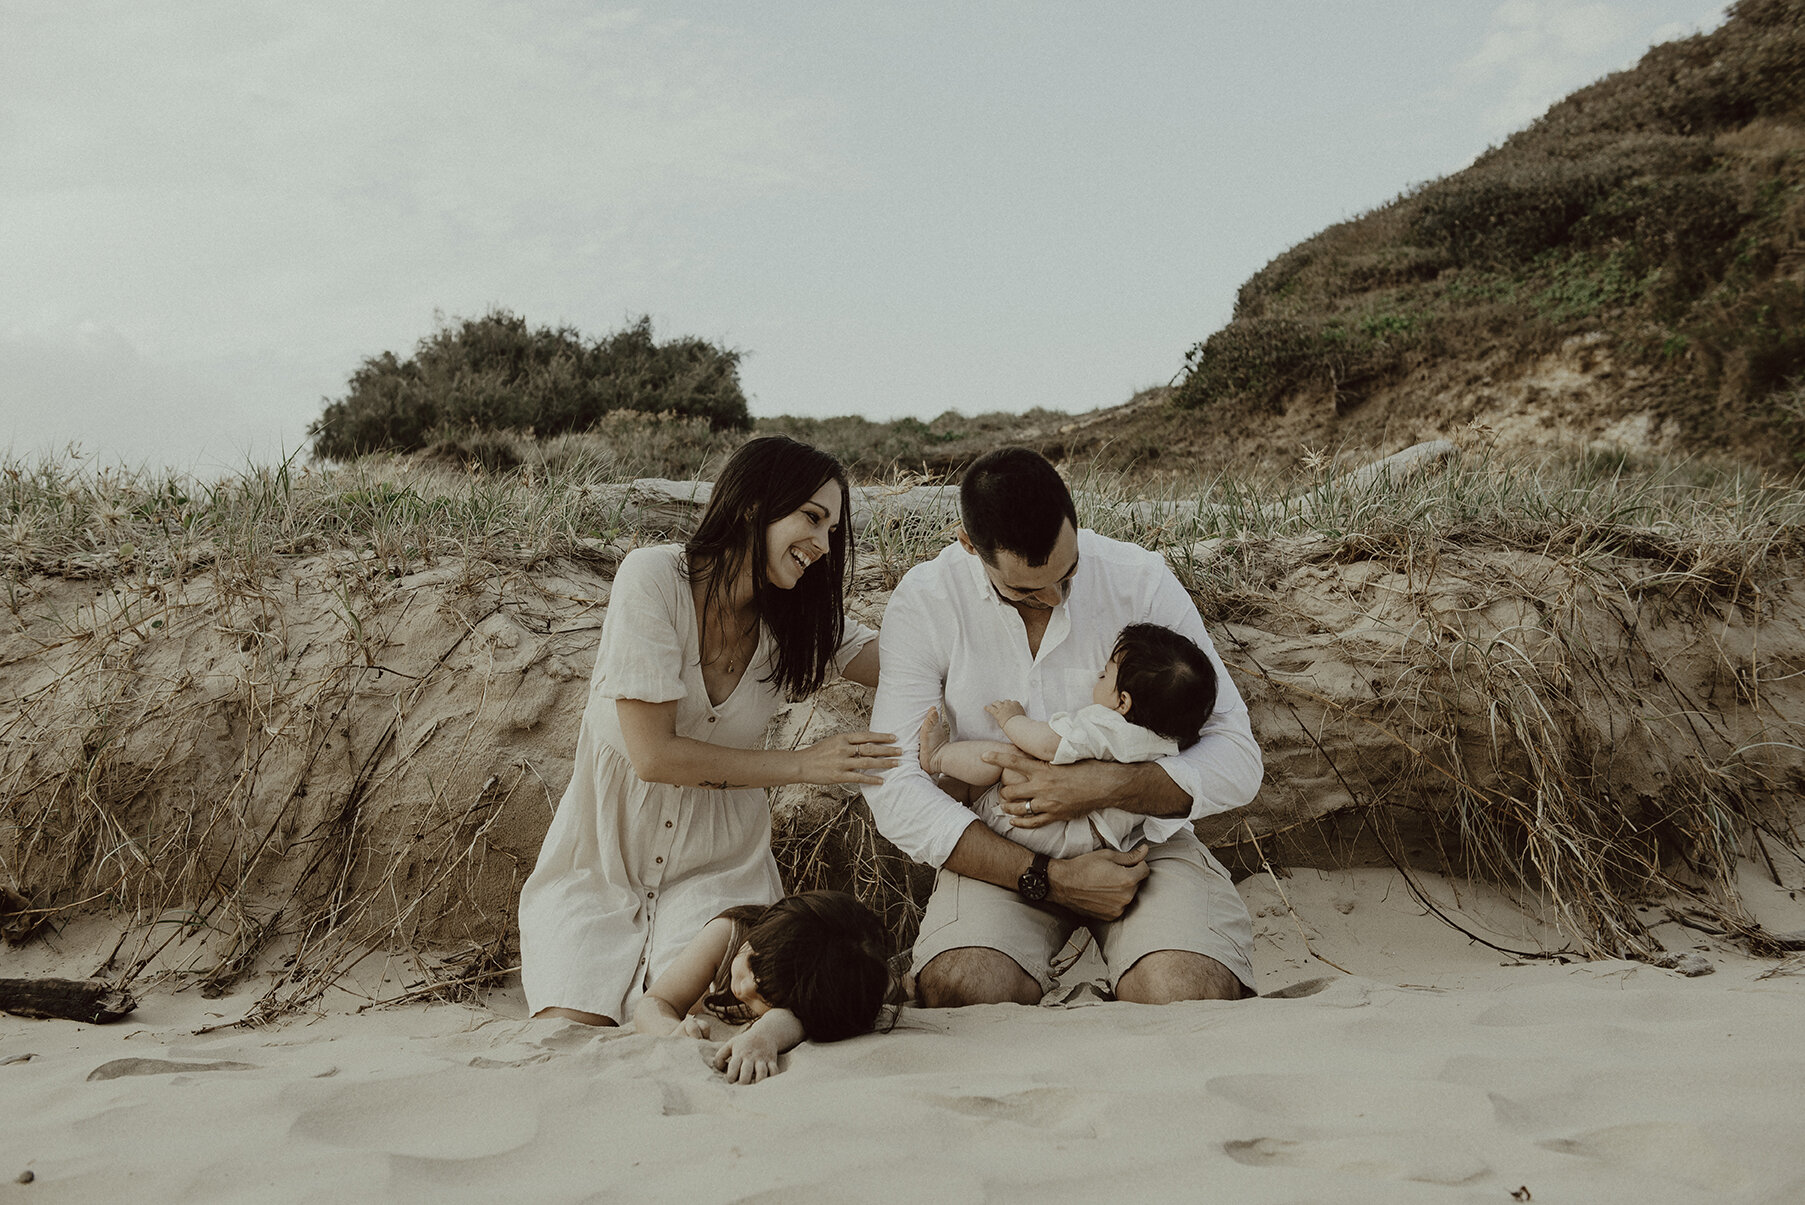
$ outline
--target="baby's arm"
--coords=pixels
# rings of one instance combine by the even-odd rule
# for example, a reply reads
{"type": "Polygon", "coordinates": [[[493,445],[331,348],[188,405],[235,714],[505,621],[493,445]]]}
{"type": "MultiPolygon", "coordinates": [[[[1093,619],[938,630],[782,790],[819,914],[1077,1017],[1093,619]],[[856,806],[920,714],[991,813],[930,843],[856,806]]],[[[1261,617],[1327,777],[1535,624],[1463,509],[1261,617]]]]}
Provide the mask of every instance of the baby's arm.
{"type": "MultiPolygon", "coordinates": [[[[1050,762],[1057,752],[1061,738],[1049,724],[1028,718],[1021,704],[1013,700],[1000,700],[987,706],[986,710],[998,723],[1015,747],[1043,761],[1050,762]]],[[[1000,768],[991,766],[993,776],[1000,776],[1000,768]]]]}
{"type": "Polygon", "coordinates": [[[709,921],[679,955],[673,964],[655,980],[637,1006],[633,1016],[636,1032],[658,1036],[668,1035],[684,1027],[686,1015],[703,995],[726,954],[734,923],[723,916],[709,921]]]}

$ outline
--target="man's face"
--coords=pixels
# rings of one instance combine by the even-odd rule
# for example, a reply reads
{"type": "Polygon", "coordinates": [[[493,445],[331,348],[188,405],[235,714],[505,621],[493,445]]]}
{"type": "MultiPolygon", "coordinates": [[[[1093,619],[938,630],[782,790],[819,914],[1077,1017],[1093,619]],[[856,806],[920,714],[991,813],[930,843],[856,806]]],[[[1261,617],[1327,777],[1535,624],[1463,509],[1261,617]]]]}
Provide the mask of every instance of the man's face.
{"type": "Polygon", "coordinates": [[[1019,610],[1048,611],[1066,600],[1078,563],[1078,546],[1076,532],[1068,519],[1063,524],[1051,554],[1044,566],[1032,567],[1015,554],[998,550],[994,563],[981,559],[986,575],[999,597],[1019,610]]]}

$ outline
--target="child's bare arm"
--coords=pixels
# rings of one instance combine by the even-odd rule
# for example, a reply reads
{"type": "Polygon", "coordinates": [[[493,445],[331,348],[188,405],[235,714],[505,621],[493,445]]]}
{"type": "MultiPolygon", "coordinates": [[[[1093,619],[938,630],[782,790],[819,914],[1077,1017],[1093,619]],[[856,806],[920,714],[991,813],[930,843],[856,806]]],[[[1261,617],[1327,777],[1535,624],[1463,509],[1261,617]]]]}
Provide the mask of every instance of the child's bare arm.
{"type": "Polygon", "coordinates": [[[725,957],[733,926],[728,918],[718,917],[709,922],[679,955],[674,963],[654,981],[635,1009],[634,1025],[636,1032],[658,1036],[671,1034],[681,1028],[685,1016],[706,991],[715,971],[725,957]]]}
{"type": "Polygon", "coordinates": [[[802,1042],[807,1037],[800,1022],[789,1009],[773,1008],[756,1019],[748,1028],[725,1043],[716,1052],[712,1065],[724,1073],[729,1082],[742,1084],[756,1082],[780,1071],[779,1056],[802,1042]]]}
{"type": "MultiPolygon", "coordinates": [[[[1029,718],[1023,713],[1010,718],[1002,727],[1015,747],[1041,760],[1050,762],[1057,751],[1061,739],[1058,733],[1047,723],[1029,718]]],[[[994,772],[1000,774],[999,767],[990,767],[994,772]]]]}

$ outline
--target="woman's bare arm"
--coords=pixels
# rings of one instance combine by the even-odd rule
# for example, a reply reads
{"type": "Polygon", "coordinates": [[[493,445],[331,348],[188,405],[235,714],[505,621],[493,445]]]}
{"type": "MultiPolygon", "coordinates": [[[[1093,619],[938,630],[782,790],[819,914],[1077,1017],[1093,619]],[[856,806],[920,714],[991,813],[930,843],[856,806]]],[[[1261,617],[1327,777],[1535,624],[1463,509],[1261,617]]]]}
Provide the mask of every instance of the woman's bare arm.
{"type": "Polygon", "coordinates": [[[749,750],[693,740],[676,734],[677,703],[619,699],[615,702],[628,757],[636,775],[643,780],[681,786],[727,789],[775,786],[798,782],[818,784],[855,783],[870,785],[880,782],[876,772],[894,767],[899,751],[892,735],[861,731],[837,733],[803,749],[749,750]]]}

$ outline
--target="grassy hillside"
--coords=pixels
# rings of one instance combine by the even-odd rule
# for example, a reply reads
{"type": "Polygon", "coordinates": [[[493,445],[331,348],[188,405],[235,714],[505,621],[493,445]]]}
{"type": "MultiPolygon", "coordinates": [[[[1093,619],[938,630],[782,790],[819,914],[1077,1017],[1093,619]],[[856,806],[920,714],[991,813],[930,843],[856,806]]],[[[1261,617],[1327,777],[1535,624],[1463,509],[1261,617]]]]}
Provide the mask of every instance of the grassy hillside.
{"type": "Polygon", "coordinates": [[[1212,426],[1231,431],[1289,412],[1304,438],[1332,444],[1433,408],[1442,423],[1459,418],[1458,396],[1560,348],[1589,347],[1581,372],[1603,363],[1597,404],[1654,415],[1670,446],[1725,451],[1779,466],[1805,461],[1805,33],[1805,0],[1741,0],[1718,31],[1653,48],[1637,66],[1578,91],[1466,169],[1317,235],[1276,258],[1240,288],[1232,323],[1192,349],[1175,404],[1206,413],[1212,426]]]}

